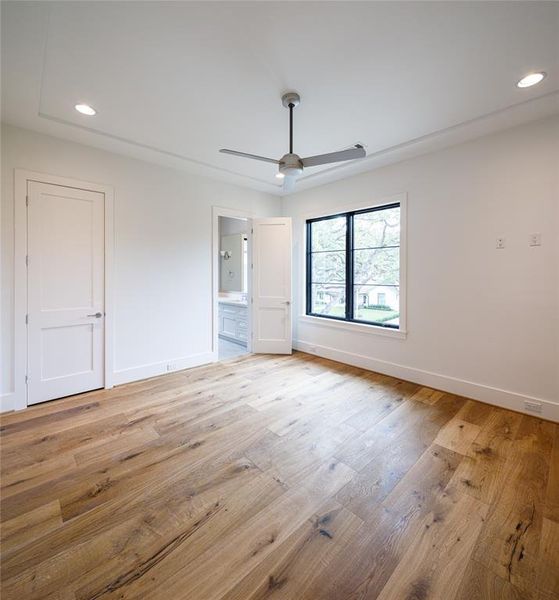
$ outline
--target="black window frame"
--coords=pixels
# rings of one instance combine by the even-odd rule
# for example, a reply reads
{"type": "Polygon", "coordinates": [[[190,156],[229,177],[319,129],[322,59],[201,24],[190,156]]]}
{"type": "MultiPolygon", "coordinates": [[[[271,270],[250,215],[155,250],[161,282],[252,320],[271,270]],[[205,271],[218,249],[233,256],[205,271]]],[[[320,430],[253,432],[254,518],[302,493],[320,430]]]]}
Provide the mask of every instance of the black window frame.
{"type": "MultiPolygon", "coordinates": [[[[401,202],[395,202],[389,204],[324,216],[306,220],[306,315],[337,321],[356,323],[400,331],[400,325],[393,325],[377,322],[360,320],[352,317],[354,313],[354,261],[353,257],[354,247],[354,216],[395,208],[399,208],[401,217],[401,202]],[[312,312],[312,224],[323,221],[342,217],[346,217],[346,223],[345,264],[346,268],[345,293],[345,317],[321,314],[312,312]]],[[[400,230],[400,239],[397,247],[401,249],[401,227],[400,230]]],[[[401,282],[399,277],[397,286],[401,289],[401,282]]],[[[399,260],[399,275],[401,271],[401,264],[399,260]]],[[[389,248],[397,246],[385,246],[389,248]]]]}

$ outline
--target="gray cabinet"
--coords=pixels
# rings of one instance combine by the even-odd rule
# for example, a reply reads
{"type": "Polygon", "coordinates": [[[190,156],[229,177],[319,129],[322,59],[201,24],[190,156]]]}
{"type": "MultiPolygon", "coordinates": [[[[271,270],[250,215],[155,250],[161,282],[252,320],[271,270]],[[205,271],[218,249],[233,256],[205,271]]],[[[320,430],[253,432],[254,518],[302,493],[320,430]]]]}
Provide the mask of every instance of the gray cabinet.
{"type": "Polygon", "coordinates": [[[246,346],[247,338],[247,306],[223,302],[218,303],[218,332],[220,337],[239,343],[246,346]]]}

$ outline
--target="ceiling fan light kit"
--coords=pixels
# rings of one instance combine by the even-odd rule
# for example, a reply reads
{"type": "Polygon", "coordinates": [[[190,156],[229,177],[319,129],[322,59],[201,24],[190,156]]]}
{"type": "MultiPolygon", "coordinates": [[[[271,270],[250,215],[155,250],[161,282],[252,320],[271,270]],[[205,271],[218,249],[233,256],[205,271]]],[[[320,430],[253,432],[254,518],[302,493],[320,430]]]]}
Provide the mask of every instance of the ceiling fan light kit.
{"type": "Polygon", "coordinates": [[[221,149],[220,152],[250,159],[273,163],[278,165],[278,172],[276,176],[284,181],[283,187],[285,191],[292,191],[296,178],[303,173],[305,167],[310,167],[337,162],[352,160],[365,157],[366,153],[364,147],[358,144],[351,148],[342,151],[302,158],[293,151],[293,109],[299,105],[301,100],[299,95],[295,92],[287,92],[282,97],[282,102],[283,106],[289,109],[289,152],[284,155],[278,160],[228,149],[221,149]]]}

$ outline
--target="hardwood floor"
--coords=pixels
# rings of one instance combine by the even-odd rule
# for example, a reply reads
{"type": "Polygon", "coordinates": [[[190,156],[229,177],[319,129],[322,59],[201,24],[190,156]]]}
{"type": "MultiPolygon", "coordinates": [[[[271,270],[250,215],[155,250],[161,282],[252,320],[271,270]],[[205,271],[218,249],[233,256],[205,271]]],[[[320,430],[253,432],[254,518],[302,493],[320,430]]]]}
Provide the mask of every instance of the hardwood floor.
{"type": "Polygon", "coordinates": [[[251,356],[49,403],[2,417],[2,598],[54,600],[118,599],[253,600],[264,598],[303,600],[371,599],[390,600],[549,600],[559,597],[559,425],[304,354],[283,357],[251,356]]]}

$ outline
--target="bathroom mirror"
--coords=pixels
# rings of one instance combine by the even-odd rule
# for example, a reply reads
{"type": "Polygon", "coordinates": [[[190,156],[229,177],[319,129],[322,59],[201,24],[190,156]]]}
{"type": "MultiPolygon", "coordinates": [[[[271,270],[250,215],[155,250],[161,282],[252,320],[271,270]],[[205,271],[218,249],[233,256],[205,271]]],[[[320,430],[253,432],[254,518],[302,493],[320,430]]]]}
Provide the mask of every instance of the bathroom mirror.
{"type": "Polygon", "coordinates": [[[220,270],[220,292],[236,292],[247,293],[247,235],[243,233],[236,234],[222,235],[220,239],[220,254],[219,258],[220,270]]]}

